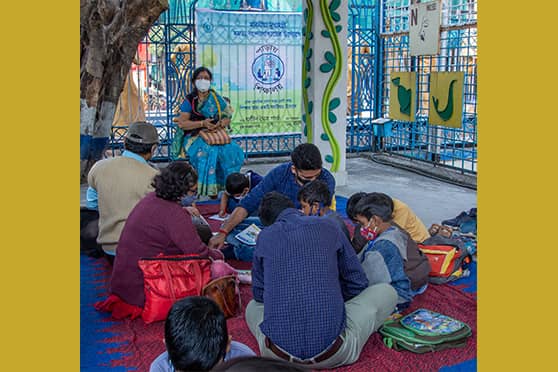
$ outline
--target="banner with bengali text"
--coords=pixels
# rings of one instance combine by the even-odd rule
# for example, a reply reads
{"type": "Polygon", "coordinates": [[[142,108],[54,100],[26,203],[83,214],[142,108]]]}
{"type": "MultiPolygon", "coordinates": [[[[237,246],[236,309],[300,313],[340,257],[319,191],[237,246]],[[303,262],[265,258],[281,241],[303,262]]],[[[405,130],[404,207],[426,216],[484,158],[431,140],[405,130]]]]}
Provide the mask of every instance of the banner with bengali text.
{"type": "Polygon", "coordinates": [[[208,9],[196,9],[196,65],[208,67],[213,73],[213,88],[222,95],[229,98],[234,109],[234,113],[231,125],[234,135],[250,135],[276,133],[292,133],[301,131],[301,121],[302,13],[216,11],[208,9]]]}

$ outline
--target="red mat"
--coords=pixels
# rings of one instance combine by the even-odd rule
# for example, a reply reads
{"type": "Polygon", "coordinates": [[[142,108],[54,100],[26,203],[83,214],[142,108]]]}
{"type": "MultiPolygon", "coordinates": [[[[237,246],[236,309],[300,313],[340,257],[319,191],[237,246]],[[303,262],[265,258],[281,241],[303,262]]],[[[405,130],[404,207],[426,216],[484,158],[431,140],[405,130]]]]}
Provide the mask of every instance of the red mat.
{"type": "MultiPolygon", "coordinates": [[[[415,297],[411,306],[406,313],[419,308],[425,308],[451,316],[468,324],[473,329],[473,334],[465,347],[421,355],[408,352],[397,352],[389,349],[383,345],[380,336],[376,333],[371,336],[364,348],[358,361],[352,365],[339,368],[334,371],[368,372],[372,370],[385,371],[417,370],[424,371],[435,371],[444,366],[451,366],[476,357],[476,336],[477,332],[476,311],[476,293],[466,293],[456,286],[448,285],[431,285],[424,293],[415,297]]],[[[159,322],[146,326],[141,319],[116,322],[98,331],[114,335],[102,341],[108,343],[115,343],[119,345],[106,351],[110,353],[120,353],[124,356],[120,359],[111,362],[113,366],[120,366],[135,368],[139,371],[148,371],[151,363],[157,356],[165,350],[163,339],[164,331],[164,322],[159,322]]],[[[259,351],[255,340],[250,332],[244,319],[244,310],[241,316],[227,320],[228,329],[234,340],[241,342],[249,346],[259,355],[259,351]]],[[[247,285],[241,285],[241,294],[243,311],[252,297],[251,287],[247,285]]],[[[200,205],[199,209],[206,217],[217,212],[218,205],[200,205]]],[[[235,261],[229,262],[237,268],[245,269],[251,267],[250,263],[235,261]]],[[[100,270],[106,270],[106,282],[108,286],[109,270],[108,265],[101,265],[100,270]]],[[[216,231],[221,223],[207,219],[216,231]]]]}

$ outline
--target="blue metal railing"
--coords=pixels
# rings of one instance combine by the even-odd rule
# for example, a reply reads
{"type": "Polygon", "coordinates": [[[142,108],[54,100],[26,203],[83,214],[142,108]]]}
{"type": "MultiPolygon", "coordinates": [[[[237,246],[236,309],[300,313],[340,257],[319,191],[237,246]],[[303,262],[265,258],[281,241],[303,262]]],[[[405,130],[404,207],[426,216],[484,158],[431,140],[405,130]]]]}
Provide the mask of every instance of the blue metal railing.
{"type": "MultiPolygon", "coordinates": [[[[347,122],[346,143],[348,152],[375,151],[381,139],[383,151],[470,173],[476,173],[477,157],[477,0],[442,0],[440,55],[411,57],[409,53],[408,31],[409,25],[409,0],[348,0],[348,34],[347,47],[348,59],[347,122]],[[437,71],[463,71],[465,76],[464,85],[462,127],[457,129],[428,125],[428,111],[429,73],[437,71]],[[416,121],[412,122],[393,121],[390,136],[380,138],[374,131],[373,119],[389,116],[389,74],[396,71],[414,71],[417,75],[416,121]]],[[[190,78],[195,64],[195,11],[198,1],[171,0],[167,11],[160,18],[143,41],[147,64],[143,87],[146,118],[157,126],[162,141],[153,160],[169,160],[169,149],[175,126],[172,121],[176,109],[189,89],[190,78]]],[[[290,153],[301,141],[301,132],[278,135],[234,136],[248,157],[283,155],[290,153]]],[[[122,137],[126,127],[114,127],[108,154],[116,154],[122,147],[122,137]]],[[[138,69],[138,81],[142,80],[138,69]]]]}

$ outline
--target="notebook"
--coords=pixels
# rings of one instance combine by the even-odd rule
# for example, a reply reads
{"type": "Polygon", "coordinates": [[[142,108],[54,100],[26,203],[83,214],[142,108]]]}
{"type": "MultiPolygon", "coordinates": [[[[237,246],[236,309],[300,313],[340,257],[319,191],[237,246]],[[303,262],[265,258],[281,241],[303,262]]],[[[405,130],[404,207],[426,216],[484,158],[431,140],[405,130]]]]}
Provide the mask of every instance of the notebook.
{"type": "Polygon", "coordinates": [[[245,229],[239,233],[235,236],[238,240],[245,244],[250,245],[256,245],[256,240],[261,230],[259,227],[254,224],[251,224],[245,229]]]}

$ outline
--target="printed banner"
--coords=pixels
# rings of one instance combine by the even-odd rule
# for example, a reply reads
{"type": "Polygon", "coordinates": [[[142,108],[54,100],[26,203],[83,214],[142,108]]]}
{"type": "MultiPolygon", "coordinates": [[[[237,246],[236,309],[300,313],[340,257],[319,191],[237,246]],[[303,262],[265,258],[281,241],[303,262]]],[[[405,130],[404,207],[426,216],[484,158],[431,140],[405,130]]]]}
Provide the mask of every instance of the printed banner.
{"type": "Polygon", "coordinates": [[[440,125],[448,127],[458,128],[462,127],[463,88],[464,84],[464,72],[432,72],[430,77],[429,115],[428,120],[430,125],[440,125]]]}
{"type": "Polygon", "coordinates": [[[196,12],[196,67],[205,66],[213,72],[213,87],[219,93],[229,98],[234,109],[234,113],[231,125],[234,134],[252,134],[301,132],[301,114],[302,18],[302,13],[288,13],[216,11],[199,8],[196,12]]]}
{"type": "Polygon", "coordinates": [[[410,11],[409,38],[409,47],[411,56],[428,55],[434,55],[439,54],[440,22],[441,7],[438,0],[432,2],[422,3],[417,0],[412,0],[409,10],[410,11]]]}
{"type": "Polygon", "coordinates": [[[389,109],[389,117],[394,120],[411,121],[415,121],[416,101],[416,72],[390,72],[390,86],[389,109]]]}
{"type": "Polygon", "coordinates": [[[197,4],[197,8],[203,8],[223,10],[246,10],[251,11],[255,10],[280,11],[302,11],[302,1],[298,0],[199,0],[197,4]]]}

